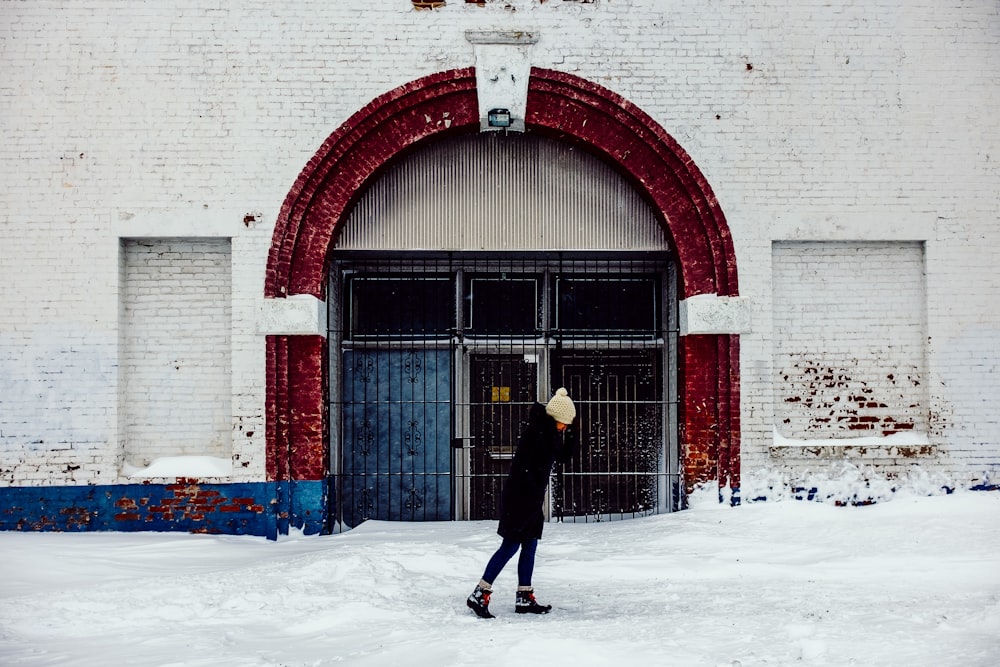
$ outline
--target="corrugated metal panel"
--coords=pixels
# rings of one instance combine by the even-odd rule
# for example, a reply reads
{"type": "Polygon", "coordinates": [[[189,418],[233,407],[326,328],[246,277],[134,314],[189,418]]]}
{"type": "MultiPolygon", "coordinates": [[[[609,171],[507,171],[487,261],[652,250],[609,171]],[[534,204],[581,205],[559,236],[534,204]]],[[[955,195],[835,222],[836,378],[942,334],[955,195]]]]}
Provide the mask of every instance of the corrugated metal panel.
{"type": "Polygon", "coordinates": [[[656,250],[668,248],[666,238],[651,207],[624,178],[597,158],[570,145],[529,134],[484,133],[435,142],[394,164],[361,198],[347,220],[337,244],[338,249],[405,250],[656,250]]]}

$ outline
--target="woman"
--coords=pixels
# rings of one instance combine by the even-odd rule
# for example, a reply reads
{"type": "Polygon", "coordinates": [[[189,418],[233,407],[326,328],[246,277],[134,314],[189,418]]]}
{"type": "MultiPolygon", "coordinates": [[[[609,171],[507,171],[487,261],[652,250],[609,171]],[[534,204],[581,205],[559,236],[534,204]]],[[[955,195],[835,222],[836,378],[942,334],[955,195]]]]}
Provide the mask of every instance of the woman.
{"type": "Polygon", "coordinates": [[[545,407],[536,402],[531,409],[528,423],[520,437],[502,493],[500,517],[497,533],[504,539],[488,563],[481,580],[467,600],[467,606],[481,618],[493,618],[489,605],[493,582],[510,559],[519,549],[518,570],[518,586],[515,603],[515,613],[545,614],[551,610],[551,605],[541,605],[535,599],[531,582],[537,542],[541,538],[544,520],[543,503],[554,461],[563,463],[569,460],[575,448],[575,434],[569,427],[577,416],[575,407],[565,388],[559,388],[545,407]]]}

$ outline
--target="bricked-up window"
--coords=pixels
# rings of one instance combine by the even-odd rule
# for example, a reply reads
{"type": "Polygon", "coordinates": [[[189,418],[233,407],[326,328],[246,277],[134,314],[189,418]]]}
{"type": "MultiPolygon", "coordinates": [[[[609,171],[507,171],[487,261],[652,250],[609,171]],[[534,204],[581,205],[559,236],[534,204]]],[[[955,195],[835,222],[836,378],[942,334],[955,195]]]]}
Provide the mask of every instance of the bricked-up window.
{"type": "Polygon", "coordinates": [[[889,435],[900,432],[927,432],[928,416],[926,353],[926,294],[923,244],[916,242],[774,242],[773,247],[773,306],[776,427],[782,436],[797,439],[817,439],[873,435],[889,435]]]}
{"type": "Polygon", "coordinates": [[[230,239],[171,239],[125,239],[122,244],[122,321],[120,331],[120,435],[126,467],[145,468],[158,460],[170,457],[211,457],[227,461],[232,457],[232,367],[230,338],[232,331],[232,255],[230,239]]]}

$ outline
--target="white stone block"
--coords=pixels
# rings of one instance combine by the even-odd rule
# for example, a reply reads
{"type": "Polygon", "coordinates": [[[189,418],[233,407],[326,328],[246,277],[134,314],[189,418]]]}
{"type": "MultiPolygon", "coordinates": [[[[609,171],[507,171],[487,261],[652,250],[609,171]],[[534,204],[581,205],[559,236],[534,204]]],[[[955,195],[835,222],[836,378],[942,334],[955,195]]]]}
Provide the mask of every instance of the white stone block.
{"type": "Polygon", "coordinates": [[[311,295],[301,294],[284,298],[266,299],[262,302],[257,329],[259,334],[266,335],[318,335],[327,337],[327,308],[325,302],[311,295]]]}
{"type": "Polygon", "coordinates": [[[720,297],[714,293],[693,296],[679,302],[679,322],[681,335],[710,334],[742,334],[751,332],[751,301],[744,297],[720,297]]]}
{"type": "Polygon", "coordinates": [[[481,127],[484,131],[494,129],[488,126],[488,115],[491,109],[507,109],[511,117],[511,125],[508,129],[515,131],[524,131],[524,120],[526,112],[528,84],[531,65],[531,47],[538,40],[534,33],[519,31],[468,31],[466,39],[474,45],[476,64],[477,90],[481,127]]]}

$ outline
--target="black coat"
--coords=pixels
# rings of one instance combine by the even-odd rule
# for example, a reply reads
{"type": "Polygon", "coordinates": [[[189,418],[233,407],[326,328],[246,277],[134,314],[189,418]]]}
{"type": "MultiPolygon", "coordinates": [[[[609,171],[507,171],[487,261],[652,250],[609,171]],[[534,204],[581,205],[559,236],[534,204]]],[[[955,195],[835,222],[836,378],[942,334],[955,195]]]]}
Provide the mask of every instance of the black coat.
{"type": "Polygon", "coordinates": [[[557,430],[555,420],[547,414],[543,405],[536,403],[531,408],[528,423],[521,435],[502,491],[500,519],[497,532],[502,537],[520,542],[541,538],[544,520],[543,503],[554,461],[563,463],[569,460],[575,449],[576,437],[572,426],[562,433],[557,430]]]}

